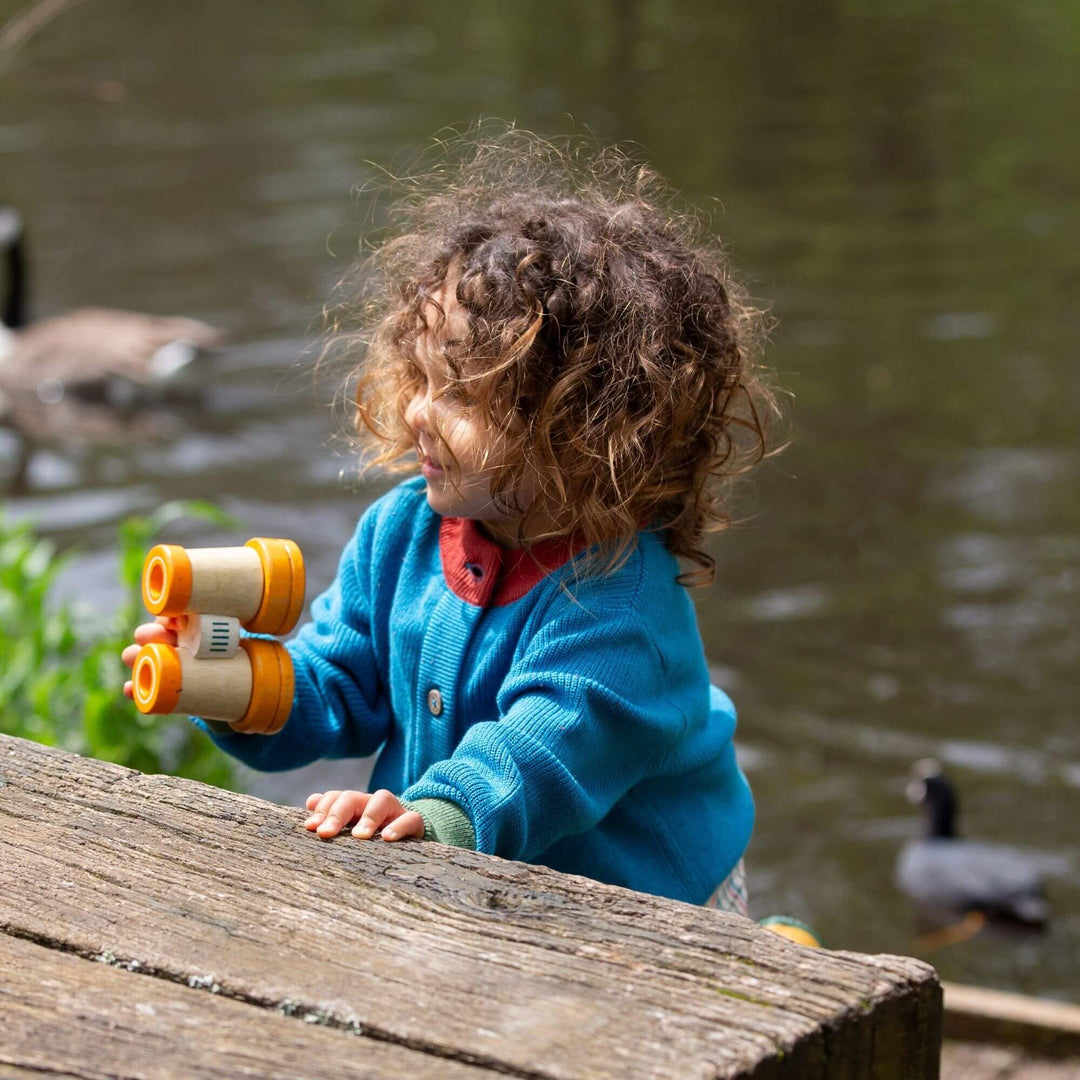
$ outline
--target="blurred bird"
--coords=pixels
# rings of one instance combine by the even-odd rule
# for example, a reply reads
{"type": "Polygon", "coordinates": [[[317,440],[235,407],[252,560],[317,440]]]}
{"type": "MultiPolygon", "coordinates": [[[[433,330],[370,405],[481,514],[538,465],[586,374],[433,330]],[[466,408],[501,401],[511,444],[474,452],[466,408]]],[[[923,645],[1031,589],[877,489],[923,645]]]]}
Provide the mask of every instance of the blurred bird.
{"type": "Polygon", "coordinates": [[[89,440],[112,438],[139,430],[138,413],[167,401],[169,383],[200,354],[221,344],[219,332],[195,319],[156,316],[102,308],[84,308],[26,325],[27,281],[24,226],[20,215],[12,208],[0,207],[0,248],[6,268],[7,290],[0,313],[0,422],[19,434],[19,447],[9,483],[18,489],[24,486],[31,443],[54,435],[89,440]]]}
{"type": "Polygon", "coordinates": [[[1050,914],[1043,877],[1035,859],[1021,851],[1001,845],[965,840],[957,836],[958,800],[954,789],[937,761],[927,758],[914,764],[907,790],[908,799],[927,808],[929,827],[925,838],[904,845],[896,864],[896,884],[926,911],[967,915],[964,925],[974,934],[987,916],[1035,927],[1045,924],[1050,914]]]}

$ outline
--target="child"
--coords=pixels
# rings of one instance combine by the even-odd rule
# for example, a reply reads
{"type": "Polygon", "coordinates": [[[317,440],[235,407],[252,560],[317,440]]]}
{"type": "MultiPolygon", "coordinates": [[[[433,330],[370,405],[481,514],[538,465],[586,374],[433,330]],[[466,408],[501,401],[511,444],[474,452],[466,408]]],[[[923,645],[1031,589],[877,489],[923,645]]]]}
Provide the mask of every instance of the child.
{"type": "MultiPolygon", "coordinates": [[[[687,586],[711,582],[714,562],[701,546],[704,533],[728,523],[715,486],[764,453],[761,406],[773,406],[750,361],[761,314],[744,302],[718,247],[695,239],[696,220],[675,212],[659,178],[609,150],[582,167],[575,155],[513,130],[477,149],[440,191],[416,194],[398,207],[399,228],[366,265],[378,285],[362,312],[373,332],[336,338],[366,346],[356,389],[357,427],[371,463],[419,473],[370,505],[342,557],[335,582],[313,603],[312,618],[288,645],[296,670],[295,702],[285,729],[272,737],[234,733],[226,724],[197,721],[222,749],[259,770],[289,770],[321,758],[363,757],[380,750],[371,790],[315,793],[307,801],[307,828],[328,839],[350,825],[359,838],[433,839],[698,904],[746,910],[739,868],[754,820],[751,793],[734,759],[734,707],[711,682],[687,586]],[[679,556],[698,568],[680,575],[679,556]]],[[[136,642],[173,641],[168,622],[138,628],[136,642]]]]}

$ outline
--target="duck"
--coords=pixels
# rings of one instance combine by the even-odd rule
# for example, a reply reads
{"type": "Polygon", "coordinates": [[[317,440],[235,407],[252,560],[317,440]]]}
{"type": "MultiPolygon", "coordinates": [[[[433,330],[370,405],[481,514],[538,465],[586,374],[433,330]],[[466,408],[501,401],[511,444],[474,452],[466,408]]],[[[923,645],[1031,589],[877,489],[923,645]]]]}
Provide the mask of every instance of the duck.
{"type": "Polygon", "coordinates": [[[925,837],[904,844],[895,866],[896,885],[926,912],[951,913],[975,918],[974,926],[988,917],[1034,928],[1045,926],[1050,916],[1043,874],[1034,857],[1012,847],[962,838],[957,833],[959,803],[956,791],[938,761],[924,758],[912,767],[907,790],[908,799],[926,808],[928,825],[925,837]]]}
{"type": "Polygon", "coordinates": [[[13,207],[0,207],[0,247],[6,272],[6,292],[0,315],[0,422],[17,433],[19,445],[9,485],[23,489],[32,444],[52,435],[91,440],[127,435],[139,426],[133,419],[141,410],[165,402],[179,374],[196,359],[221,345],[221,332],[194,318],[162,316],[98,307],[81,308],[30,323],[27,318],[26,232],[22,217],[13,207]]]}

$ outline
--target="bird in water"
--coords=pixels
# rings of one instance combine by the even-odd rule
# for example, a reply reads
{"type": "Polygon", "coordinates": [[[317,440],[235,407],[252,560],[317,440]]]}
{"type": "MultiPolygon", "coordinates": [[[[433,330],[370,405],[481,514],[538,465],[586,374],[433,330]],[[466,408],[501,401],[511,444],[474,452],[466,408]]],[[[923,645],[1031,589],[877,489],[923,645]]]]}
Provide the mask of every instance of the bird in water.
{"type": "Polygon", "coordinates": [[[221,343],[219,332],[196,319],[157,316],[103,308],[84,308],[31,323],[27,323],[27,279],[25,230],[21,216],[11,207],[0,207],[0,246],[6,271],[6,293],[0,313],[0,423],[14,430],[20,440],[8,483],[15,489],[23,489],[32,444],[55,436],[93,442],[148,434],[153,425],[146,422],[145,411],[168,403],[175,377],[198,356],[221,343]]]}
{"type": "Polygon", "coordinates": [[[1050,913],[1043,876],[1034,858],[1014,848],[961,838],[957,833],[958,803],[956,792],[937,761],[925,759],[914,764],[907,790],[909,800],[923,805],[927,813],[928,829],[924,838],[905,844],[896,863],[896,884],[927,913],[964,917],[964,922],[941,933],[952,936],[936,944],[945,944],[973,935],[988,917],[1037,928],[1047,923],[1050,913]]]}

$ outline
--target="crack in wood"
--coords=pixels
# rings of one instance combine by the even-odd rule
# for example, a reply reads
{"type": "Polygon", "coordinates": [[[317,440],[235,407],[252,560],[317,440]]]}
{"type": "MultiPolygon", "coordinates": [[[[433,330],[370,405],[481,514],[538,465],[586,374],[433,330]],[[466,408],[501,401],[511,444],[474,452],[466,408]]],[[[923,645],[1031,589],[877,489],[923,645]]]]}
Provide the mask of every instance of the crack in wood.
{"type": "MultiPolygon", "coordinates": [[[[0,1058],[0,1065],[9,1065],[18,1070],[16,1075],[21,1076],[31,1073],[41,1075],[64,1077],[71,1077],[75,1080],[85,1080],[87,1073],[76,1073],[68,1071],[30,1064],[12,1059],[0,1058]]],[[[125,1080],[118,1076],[109,1080],[125,1080]]]]}
{"type": "MultiPolygon", "coordinates": [[[[0,933],[56,951],[74,955],[85,961],[104,964],[140,976],[146,976],[213,994],[289,1018],[416,1051],[435,1058],[451,1061],[526,1080],[557,1080],[551,1072],[523,1069],[498,1059],[464,1051],[426,1040],[402,1036],[354,1018],[345,1018],[312,1004],[285,998],[278,1000],[235,991],[208,975],[187,975],[146,964],[136,958],[124,958],[109,951],[96,953],[50,937],[0,923],[0,933]]],[[[22,1070],[77,1077],[81,1074],[34,1067],[12,1061],[22,1070]]]]}

